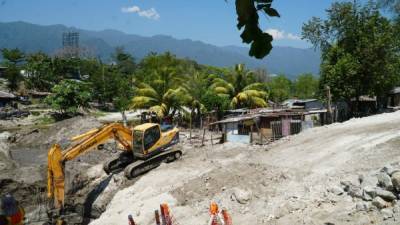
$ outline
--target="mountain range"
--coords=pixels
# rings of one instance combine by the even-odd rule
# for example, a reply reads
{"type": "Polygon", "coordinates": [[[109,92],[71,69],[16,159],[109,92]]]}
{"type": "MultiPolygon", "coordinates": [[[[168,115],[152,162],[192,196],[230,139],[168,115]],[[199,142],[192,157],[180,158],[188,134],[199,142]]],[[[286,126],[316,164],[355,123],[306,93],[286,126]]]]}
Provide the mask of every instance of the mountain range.
{"type": "Polygon", "coordinates": [[[319,73],[320,57],[320,52],[313,49],[303,49],[288,47],[275,46],[269,55],[261,60],[256,59],[248,56],[248,47],[228,46],[221,47],[209,44],[199,41],[195,41],[188,39],[177,39],[170,36],[162,35],[157,35],[150,37],[146,37],[109,29],[101,31],[90,31],[62,25],[51,25],[47,26],[37,25],[25,22],[9,22],[5,23],[0,23],[0,48],[18,48],[26,52],[42,51],[49,54],[54,54],[62,48],[62,33],[68,31],[74,31],[79,32],[80,37],[80,46],[84,47],[93,55],[109,62],[110,58],[116,47],[122,47],[136,58],[140,59],[152,52],[162,53],[168,51],[182,58],[189,58],[194,60],[201,64],[224,67],[231,66],[238,63],[244,63],[251,69],[260,68],[265,69],[271,74],[284,74],[291,78],[293,78],[302,73],[312,73],[317,75],[319,73]]]}

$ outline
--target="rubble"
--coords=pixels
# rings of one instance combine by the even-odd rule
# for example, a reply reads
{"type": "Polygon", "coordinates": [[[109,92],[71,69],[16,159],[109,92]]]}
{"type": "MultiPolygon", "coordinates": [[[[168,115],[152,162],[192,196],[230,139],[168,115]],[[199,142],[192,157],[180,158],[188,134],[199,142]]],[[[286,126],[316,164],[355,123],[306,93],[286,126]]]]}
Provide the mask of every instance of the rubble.
{"type": "Polygon", "coordinates": [[[394,188],[398,191],[400,191],[400,171],[396,171],[398,172],[393,173],[391,177],[392,178],[392,182],[394,186],[394,188]]]}
{"type": "Polygon", "coordinates": [[[386,220],[393,217],[393,210],[391,209],[385,208],[387,209],[382,209],[381,212],[383,216],[383,219],[386,220]]]}
{"type": "Polygon", "coordinates": [[[390,203],[385,201],[385,200],[380,197],[376,197],[372,200],[372,204],[378,208],[379,209],[381,209],[386,208],[390,206],[390,203]]]}
{"type": "Polygon", "coordinates": [[[386,173],[379,173],[377,177],[378,181],[380,186],[385,189],[391,191],[389,190],[393,190],[393,186],[392,181],[390,175],[389,175],[386,173]]]}
{"type": "Polygon", "coordinates": [[[361,200],[361,202],[357,202],[355,207],[357,211],[368,211],[374,208],[369,207],[369,203],[376,207],[379,211],[383,218],[383,220],[387,220],[393,217],[395,213],[400,213],[400,208],[397,202],[400,202],[400,192],[398,186],[400,179],[400,165],[397,163],[392,163],[394,164],[384,166],[383,168],[378,171],[359,175],[360,184],[359,186],[355,185],[350,182],[346,181],[340,181],[341,184],[346,187],[345,190],[347,194],[355,199],[361,200]],[[362,189],[362,195],[360,198],[358,190],[362,189]]]}

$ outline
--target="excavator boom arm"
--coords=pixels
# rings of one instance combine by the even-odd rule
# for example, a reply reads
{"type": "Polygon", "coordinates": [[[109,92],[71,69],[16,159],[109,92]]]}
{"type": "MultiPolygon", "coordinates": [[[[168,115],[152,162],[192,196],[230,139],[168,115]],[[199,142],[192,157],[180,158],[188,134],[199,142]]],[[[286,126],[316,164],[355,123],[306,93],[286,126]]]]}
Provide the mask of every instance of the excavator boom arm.
{"type": "Polygon", "coordinates": [[[62,152],[60,145],[56,144],[52,146],[48,153],[48,197],[54,199],[56,209],[57,208],[62,208],[64,204],[65,182],[64,166],[65,162],[73,159],[91,150],[97,146],[104,143],[108,140],[112,138],[116,140],[128,151],[132,149],[132,130],[118,123],[114,123],[100,127],[102,128],[92,130],[86,133],[73,138],[72,140],[80,140],[78,143],[62,152]]]}

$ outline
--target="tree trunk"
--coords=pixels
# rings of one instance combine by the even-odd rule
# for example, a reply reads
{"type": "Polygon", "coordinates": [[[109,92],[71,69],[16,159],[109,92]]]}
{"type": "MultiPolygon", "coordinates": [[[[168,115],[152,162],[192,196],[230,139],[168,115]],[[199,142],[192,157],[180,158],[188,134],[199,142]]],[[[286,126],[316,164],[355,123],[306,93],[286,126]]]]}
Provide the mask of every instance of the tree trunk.
{"type": "Polygon", "coordinates": [[[121,112],[123,124],[126,128],[127,124],[127,118],[124,110],[122,111],[121,112]]]}

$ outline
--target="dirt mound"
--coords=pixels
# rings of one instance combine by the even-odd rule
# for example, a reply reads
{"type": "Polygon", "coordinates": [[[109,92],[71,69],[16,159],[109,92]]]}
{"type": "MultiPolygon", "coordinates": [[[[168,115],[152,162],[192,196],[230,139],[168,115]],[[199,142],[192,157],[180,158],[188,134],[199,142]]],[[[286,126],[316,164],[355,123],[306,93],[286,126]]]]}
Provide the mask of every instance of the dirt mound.
{"type": "Polygon", "coordinates": [[[353,197],[343,192],[339,194],[335,190],[342,180],[357,180],[360,174],[381,169],[384,165],[400,162],[398,147],[400,143],[400,112],[384,114],[366,118],[356,119],[343,123],[312,129],[262,148],[255,146],[228,144],[202,148],[186,148],[187,152],[180,161],[169,164],[165,164],[141,177],[135,184],[118,192],[100,218],[90,224],[127,224],[127,216],[132,213],[136,222],[143,225],[154,224],[154,211],[160,204],[165,202],[169,204],[175,217],[180,224],[202,225],[208,223],[208,206],[211,201],[215,201],[222,207],[226,208],[232,215],[234,224],[344,224],[348,225],[361,224],[398,224],[400,214],[393,212],[393,216],[387,217],[387,212],[378,210],[368,211],[359,211],[353,197]]]}

